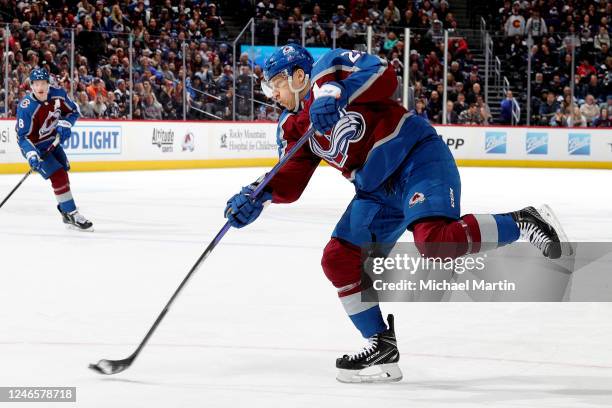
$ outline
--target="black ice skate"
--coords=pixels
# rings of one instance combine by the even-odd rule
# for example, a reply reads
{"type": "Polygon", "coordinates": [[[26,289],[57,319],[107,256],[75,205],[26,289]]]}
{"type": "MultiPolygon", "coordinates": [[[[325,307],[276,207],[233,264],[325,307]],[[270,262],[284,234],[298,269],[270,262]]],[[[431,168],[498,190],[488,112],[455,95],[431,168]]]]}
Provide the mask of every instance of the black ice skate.
{"type": "Polygon", "coordinates": [[[557,259],[564,255],[572,255],[572,250],[567,237],[556,217],[549,206],[545,205],[536,210],[534,207],[527,207],[521,210],[511,213],[511,215],[519,227],[522,238],[526,239],[536,247],[542,251],[543,255],[551,259],[557,259]]]}
{"type": "Polygon", "coordinates": [[[63,222],[70,228],[82,231],[86,231],[90,232],[93,231],[93,223],[88,220],[76,210],[70,213],[62,212],[58,205],[58,210],[62,215],[63,222]]]}
{"type": "Polygon", "coordinates": [[[368,339],[368,344],[360,351],[351,355],[346,355],[336,360],[336,366],[339,370],[337,380],[344,383],[377,382],[390,382],[402,380],[402,373],[397,363],[399,360],[400,356],[397,346],[394,328],[394,320],[393,315],[389,314],[387,320],[389,327],[386,331],[375,335],[368,339]]]}

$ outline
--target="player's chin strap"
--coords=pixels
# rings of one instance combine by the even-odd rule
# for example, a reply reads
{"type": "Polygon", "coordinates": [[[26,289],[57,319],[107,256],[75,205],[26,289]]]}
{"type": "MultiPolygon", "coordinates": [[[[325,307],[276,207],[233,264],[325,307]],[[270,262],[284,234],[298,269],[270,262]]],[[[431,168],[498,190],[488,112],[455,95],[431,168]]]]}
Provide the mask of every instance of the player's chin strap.
{"type": "Polygon", "coordinates": [[[306,87],[309,83],[309,74],[305,74],[303,86],[296,90],[293,86],[293,78],[292,76],[288,76],[287,80],[288,80],[289,89],[293,92],[295,101],[295,105],[293,111],[293,112],[297,112],[299,110],[300,106],[300,94],[306,87]]]}

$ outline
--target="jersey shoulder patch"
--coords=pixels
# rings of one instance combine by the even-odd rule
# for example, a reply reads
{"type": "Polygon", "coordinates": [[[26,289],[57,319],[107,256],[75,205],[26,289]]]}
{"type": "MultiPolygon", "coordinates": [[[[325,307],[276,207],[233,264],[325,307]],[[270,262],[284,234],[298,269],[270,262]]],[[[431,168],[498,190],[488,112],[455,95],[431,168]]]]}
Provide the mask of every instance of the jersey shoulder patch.
{"type": "Polygon", "coordinates": [[[27,96],[22,99],[22,100],[19,104],[20,107],[26,109],[28,108],[31,102],[29,98],[27,96]]]}

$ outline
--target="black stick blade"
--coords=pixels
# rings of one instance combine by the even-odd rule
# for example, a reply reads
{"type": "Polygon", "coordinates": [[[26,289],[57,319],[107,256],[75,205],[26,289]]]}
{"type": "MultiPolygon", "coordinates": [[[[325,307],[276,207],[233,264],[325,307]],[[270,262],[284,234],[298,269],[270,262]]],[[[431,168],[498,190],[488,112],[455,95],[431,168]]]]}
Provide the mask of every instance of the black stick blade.
{"type": "Polygon", "coordinates": [[[100,374],[107,375],[111,375],[119,373],[125,370],[130,367],[133,359],[130,358],[122,360],[107,360],[105,359],[101,360],[96,364],[90,364],[89,367],[91,370],[95,371],[100,374]]]}

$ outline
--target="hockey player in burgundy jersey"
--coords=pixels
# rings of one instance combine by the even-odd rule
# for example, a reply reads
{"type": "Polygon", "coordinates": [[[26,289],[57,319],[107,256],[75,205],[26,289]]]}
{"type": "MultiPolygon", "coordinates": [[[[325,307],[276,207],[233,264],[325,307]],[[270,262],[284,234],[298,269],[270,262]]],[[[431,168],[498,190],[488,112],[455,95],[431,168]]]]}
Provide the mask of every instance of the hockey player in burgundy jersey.
{"type": "Polygon", "coordinates": [[[80,116],[78,106],[71,100],[63,89],[50,86],[49,73],[42,68],[33,69],[30,75],[31,92],[18,103],[16,129],[20,148],[32,169],[36,171],[45,179],[50,179],[58,203],[57,208],[62,216],[63,222],[72,228],[85,231],[93,231],[93,224],[78,212],[71,192],[68,174],[70,167],[67,157],[61,146],[53,147],[53,143],[57,135],[62,143],[71,137],[71,128],[80,116]]]}
{"type": "Polygon", "coordinates": [[[407,229],[413,232],[415,244],[425,257],[456,257],[480,251],[487,243],[487,248],[501,246],[517,240],[521,234],[541,250],[544,256],[555,259],[561,256],[561,241],[568,241],[548,206],[540,210],[530,207],[514,212],[498,214],[460,214],[461,183],[455,162],[446,144],[426,120],[407,111],[391,98],[397,86],[397,79],[392,67],[378,57],[357,51],[340,49],[330,51],[314,63],[308,51],[297,45],[290,44],[277,50],[265,63],[263,91],[286,108],[278,121],[277,138],[280,157],[312,126],[318,132],[280,170],[260,197],[253,199],[250,195],[258,182],[245,187],[228,201],[225,214],[232,226],[241,228],[254,221],[262,211],[265,203],[291,203],[299,198],[321,160],[338,169],[355,187],[356,193],[337,225],[323,252],[322,265],[325,275],[337,289],[342,305],[355,326],[368,341],[363,350],[337,359],[338,380],[345,382],[376,382],[397,381],[402,377],[392,315],[384,322],[378,302],[361,302],[361,265],[361,248],[372,242],[394,244],[407,229]],[[436,245],[430,243],[453,243],[452,247],[436,245]]]}

